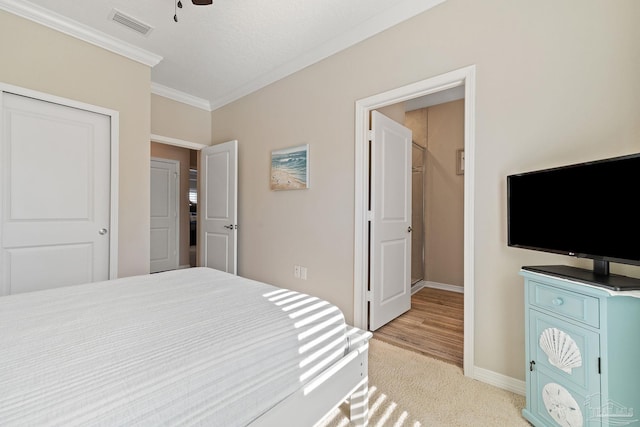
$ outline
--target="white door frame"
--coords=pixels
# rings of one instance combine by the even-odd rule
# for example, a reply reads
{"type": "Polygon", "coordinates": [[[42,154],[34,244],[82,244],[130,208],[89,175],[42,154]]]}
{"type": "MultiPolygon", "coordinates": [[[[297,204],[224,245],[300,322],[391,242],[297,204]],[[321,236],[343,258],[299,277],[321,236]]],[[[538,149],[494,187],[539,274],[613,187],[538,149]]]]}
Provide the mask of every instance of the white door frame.
{"type": "Polygon", "coordinates": [[[368,231],[369,181],[369,148],[368,139],[370,111],[390,105],[464,85],[465,91],[464,112],[465,116],[464,131],[465,160],[464,191],[464,375],[473,377],[474,357],[474,190],[475,134],[475,65],[466,67],[366,98],[356,101],[355,108],[355,217],[354,258],[354,326],[367,330],[367,280],[369,268],[368,259],[369,235],[368,231]]]}
{"type": "MultiPolygon", "coordinates": [[[[104,115],[110,117],[110,157],[110,215],[109,238],[109,279],[114,279],[118,277],[118,213],[119,191],[119,112],[117,111],[81,102],[45,93],[4,83],[0,82],[0,92],[7,92],[69,107],[104,115]]],[[[4,119],[0,116],[0,120],[4,119]]]]}

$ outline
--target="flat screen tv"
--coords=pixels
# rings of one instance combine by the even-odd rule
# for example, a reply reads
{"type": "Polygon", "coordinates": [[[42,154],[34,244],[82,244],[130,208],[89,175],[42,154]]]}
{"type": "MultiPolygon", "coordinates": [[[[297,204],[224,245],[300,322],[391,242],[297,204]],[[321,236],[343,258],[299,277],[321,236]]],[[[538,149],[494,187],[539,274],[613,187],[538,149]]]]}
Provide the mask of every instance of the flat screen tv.
{"type": "Polygon", "coordinates": [[[512,175],[507,177],[508,204],[508,246],[523,248],[594,259],[594,275],[605,276],[609,275],[609,262],[640,265],[640,153],[625,156],[512,175]]]}

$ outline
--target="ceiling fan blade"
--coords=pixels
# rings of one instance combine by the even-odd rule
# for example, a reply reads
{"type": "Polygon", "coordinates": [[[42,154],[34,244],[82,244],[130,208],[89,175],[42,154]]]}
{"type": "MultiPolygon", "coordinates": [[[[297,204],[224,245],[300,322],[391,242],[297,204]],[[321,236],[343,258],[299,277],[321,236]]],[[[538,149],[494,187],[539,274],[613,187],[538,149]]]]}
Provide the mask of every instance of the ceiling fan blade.
{"type": "Polygon", "coordinates": [[[213,0],[192,0],[192,3],[195,5],[211,5],[213,2],[213,0]]]}

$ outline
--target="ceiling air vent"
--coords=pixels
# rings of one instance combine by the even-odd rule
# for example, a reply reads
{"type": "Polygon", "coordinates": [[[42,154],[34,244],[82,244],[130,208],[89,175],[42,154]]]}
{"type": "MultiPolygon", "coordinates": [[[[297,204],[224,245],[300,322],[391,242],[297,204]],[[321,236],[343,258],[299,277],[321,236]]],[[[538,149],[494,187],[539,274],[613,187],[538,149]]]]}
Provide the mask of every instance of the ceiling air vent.
{"type": "Polygon", "coordinates": [[[116,9],[113,9],[109,15],[109,19],[120,24],[145,36],[147,36],[153,29],[151,26],[140,21],[127,15],[116,9]]]}

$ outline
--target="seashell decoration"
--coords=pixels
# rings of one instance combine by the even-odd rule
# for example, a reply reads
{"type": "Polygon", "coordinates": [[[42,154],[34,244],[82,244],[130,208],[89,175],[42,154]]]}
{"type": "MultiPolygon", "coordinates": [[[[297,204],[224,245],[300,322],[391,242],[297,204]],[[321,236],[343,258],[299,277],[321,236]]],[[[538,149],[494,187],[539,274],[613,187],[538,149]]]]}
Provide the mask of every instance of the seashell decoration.
{"type": "Polygon", "coordinates": [[[542,394],[543,402],[547,410],[549,415],[556,423],[562,427],[580,427],[584,425],[584,418],[579,405],[567,389],[556,383],[548,383],[543,387],[542,394]]]}
{"type": "Polygon", "coordinates": [[[539,345],[548,357],[548,361],[552,366],[556,367],[571,375],[573,368],[582,366],[582,360],[580,350],[575,341],[566,333],[556,328],[547,328],[540,334],[539,345]]]}

